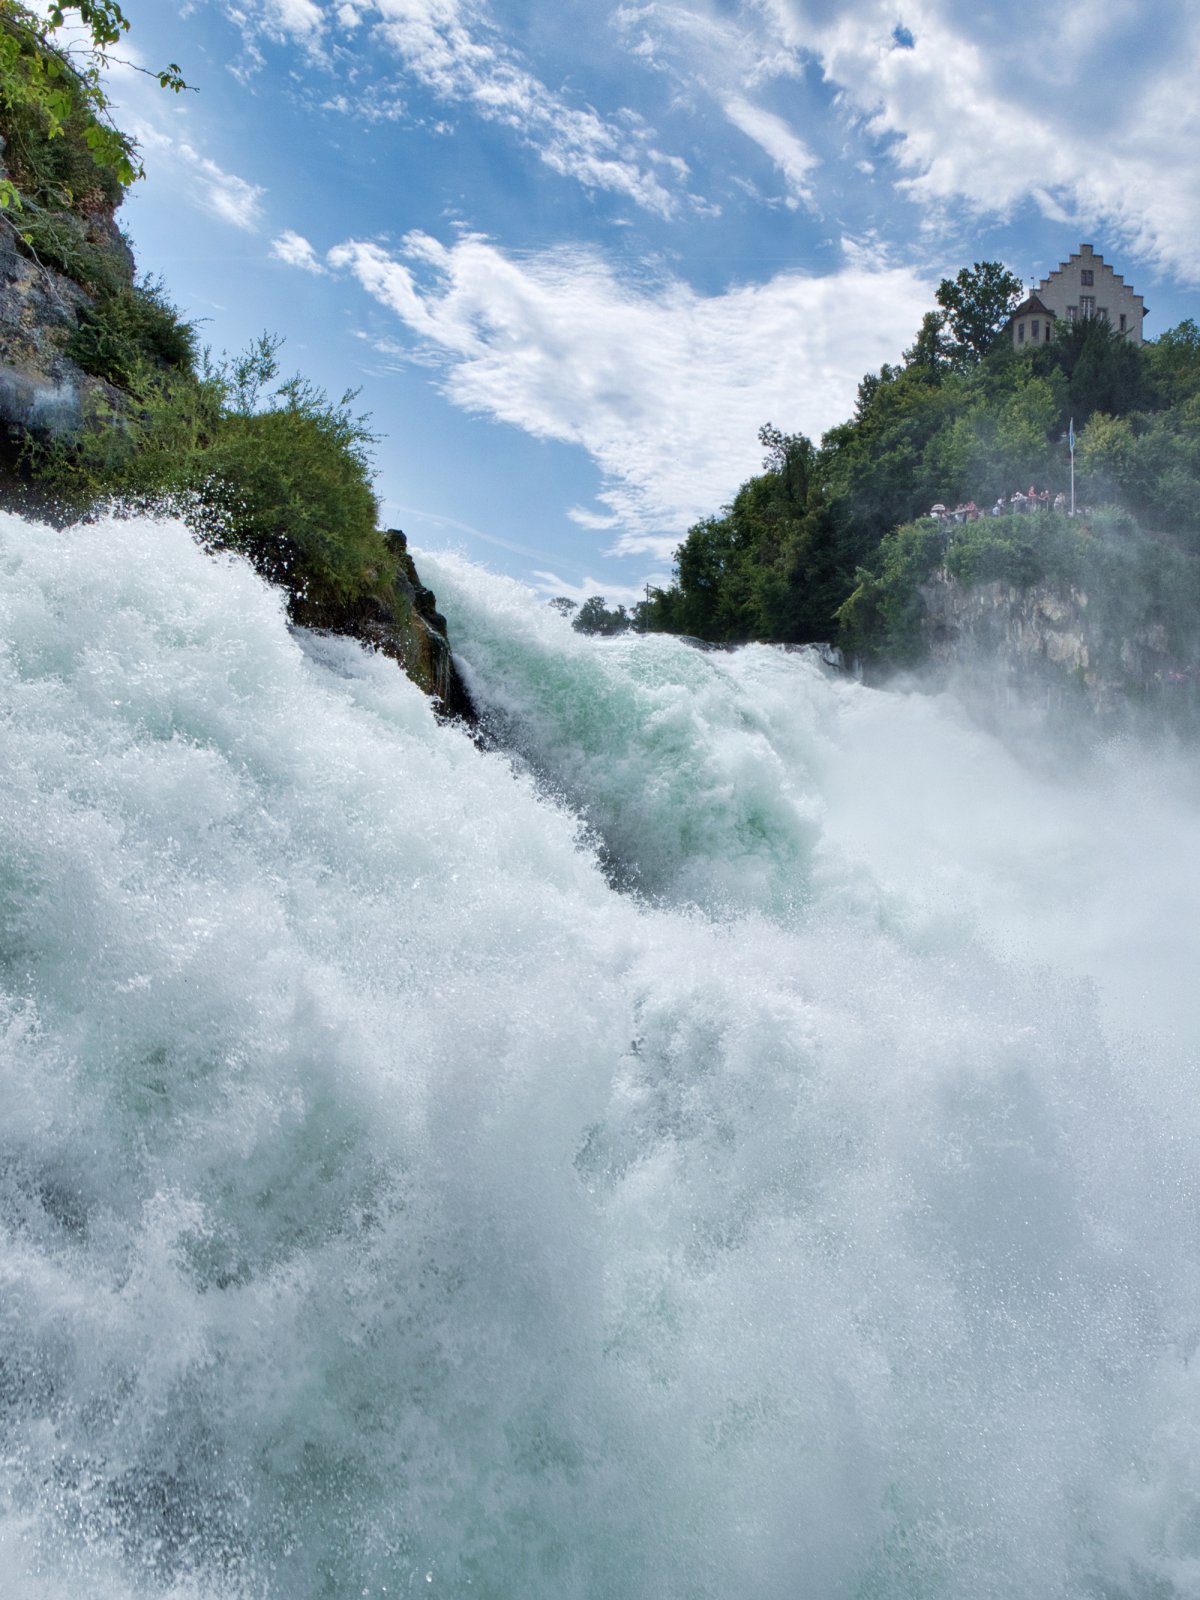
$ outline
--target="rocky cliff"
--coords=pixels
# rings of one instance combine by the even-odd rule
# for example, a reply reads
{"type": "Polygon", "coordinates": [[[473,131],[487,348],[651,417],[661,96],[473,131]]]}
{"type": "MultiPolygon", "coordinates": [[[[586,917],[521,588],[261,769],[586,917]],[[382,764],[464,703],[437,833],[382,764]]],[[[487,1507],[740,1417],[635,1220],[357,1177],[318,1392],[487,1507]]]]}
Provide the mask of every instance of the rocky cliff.
{"type": "Polygon", "coordinates": [[[1045,581],[1025,587],[999,581],[962,584],[943,568],[919,588],[925,608],[922,630],[929,661],[937,669],[966,677],[992,698],[1032,698],[1051,708],[1083,707],[1104,718],[1116,714],[1132,702],[1169,701],[1191,691],[1193,670],[1171,647],[1167,629],[1161,621],[1142,620],[1140,627],[1118,628],[1082,587],[1045,581]]]}
{"type": "MultiPolygon", "coordinates": [[[[68,438],[84,426],[87,416],[119,410],[125,399],[113,385],[84,371],[66,352],[66,346],[81,317],[94,302],[95,294],[21,238],[34,218],[22,214],[0,218],[0,460],[7,489],[31,495],[36,489],[25,463],[28,442],[68,438]]],[[[88,261],[103,259],[113,282],[132,286],[135,273],[133,255],[115,223],[111,209],[104,205],[85,218],[58,212],[59,238],[75,237],[88,261]]],[[[44,224],[44,211],[36,219],[44,224]]]]}
{"type": "Polygon", "coordinates": [[[475,725],[476,712],[449,645],[446,619],[437,609],[435,594],[421,583],[402,530],[388,529],[385,536],[399,568],[395,582],[387,594],[373,593],[347,605],[315,604],[303,597],[293,596],[291,609],[294,620],[301,625],[353,637],[397,661],[409,676],[434,701],[440,714],[475,725]]]}

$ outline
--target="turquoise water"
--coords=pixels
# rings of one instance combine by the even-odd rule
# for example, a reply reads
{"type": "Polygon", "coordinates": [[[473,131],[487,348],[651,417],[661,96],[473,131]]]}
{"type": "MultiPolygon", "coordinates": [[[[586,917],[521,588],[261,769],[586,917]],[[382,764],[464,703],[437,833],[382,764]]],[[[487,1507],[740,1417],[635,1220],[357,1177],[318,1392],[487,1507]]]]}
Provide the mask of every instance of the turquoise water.
{"type": "Polygon", "coordinates": [[[586,641],[515,587],[449,558],[421,558],[492,724],[511,749],[482,754],[385,662],[348,643],[290,634],[277,599],[240,564],[205,558],[173,523],[109,522],[60,534],[3,517],[0,534],[0,1590],[23,1600],[397,1595],[704,1600],[714,1597],[1174,1597],[1200,1593],[1196,1038],[1200,831],[1196,763],[1188,753],[1115,744],[1068,768],[980,732],[953,699],[872,692],[769,648],[709,656],[664,639],[586,641]]]}

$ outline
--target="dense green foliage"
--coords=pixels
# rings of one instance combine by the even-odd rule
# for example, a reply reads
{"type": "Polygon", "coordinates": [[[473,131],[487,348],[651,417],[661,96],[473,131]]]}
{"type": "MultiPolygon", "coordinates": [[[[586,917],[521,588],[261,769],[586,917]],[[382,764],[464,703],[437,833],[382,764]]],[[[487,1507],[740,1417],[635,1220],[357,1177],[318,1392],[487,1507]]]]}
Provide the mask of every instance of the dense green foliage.
{"type": "MultiPolygon", "coordinates": [[[[102,77],[111,50],[130,28],[117,0],[63,0],[38,11],[16,0],[0,0],[0,113],[4,125],[6,174],[0,178],[0,208],[24,209],[27,204],[88,209],[97,195],[111,206],[142,171],[135,143],[113,123],[102,77]],[[68,21],[77,25],[70,37],[62,32],[68,21]]],[[[176,63],[148,74],[177,93],[186,87],[176,63]]]]}
{"type": "Polygon", "coordinates": [[[79,310],[77,326],[66,337],[65,351],[84,371],[127,389],[155,368],[192,372],[198,354],[194,328],[183,320],[166,298],[162,284],[152,281],[140,284],[123,283],[97,295],[95,301],[79,310]]]}
{"type": "Polygon", "coordinates": [[[1116,508],[1105,508],[1076,519],[1051,514],[1007,516],[956,525],[944,525],[927,518],[901,526],[885,539],[869,568],[860,570],[858,584],[839,610],[842,643],[859,655],[904,667],[918,662],[923,651],[921,586],[940,568],[965,585],[996,581],[1021,589],[1049,580],[1087,593],[1090,615],[1097,624],[1096,635],[1115,653],[1133,633],[1155,624],[1163,630],[1166,647],[1184,660],[1195,645],[1200,564],[1194,555],[1169,542],[1143,537],[1132,517],[1116,508]]]}
{"type": "Polygon", "coordinates": [[[1009,315],[1021,300],[1022,288],[1020,280],[997,262],[982,262],[961,270],[953,280],[942,280],[936,295],[948,337],[947,354],[958,360],[970,360],[986,354],[1009,315]]]}
{"type": "MultiPolygon", "coordinates": [[[[1138,348],[1097,318],[1058,327],[1054,343],[1017,351],[996,331],[1020,288],[996,263],[979,263],[944,283],[903,362],[863,378],[853,418],[826,433],[819,445],[769,426],[759,435],[767,449],[763,472],[743,485],[730,506],[694,526],[677,550],[674,582],[651,596],[645,625],[717,641],[838,639],[852,649],[912,659],[918,647],[921,601],[915,587],[930,561],[939,562],[947,539],[939,523],[916,521],[934,506],[974,503],[984,511],[1032,483],[1053,493],[1069,491],[1068,422],[1075,424],[1078,504],[1124,506],[1150,540],[1151,560],[1167,565],[1171,552],[1200,552],[1200,329],[1187,321],[1154,343],[1138,348]]],[[[1026,583],[1067,571],[1053,566],[1080,537],[1051,516],[968,522],[959,529],[947,558],[965,580],[991,575],[1026,583]]]]}
{"type": "Polygon", "coordinates": [[[336,403],[301,377],[279,382],[278,341],[264,335],[241,359],[195,361],[190,327],[177,321],[157,288],[133,291],[127,322],[117,318],[103,300],[96,309],[109,319],[79,332],[92,340],[105,376],[119,381],[131,403],[94,416],[79,439],[42,447],[34,453],[37,476],[78,507],[112,496],[137,505],[168,503],[207,541],[240,550],[271,580],[286,583],[296,599],[317,605],[350,603],[368,593],[386,590],[395,574],[395,559],[377,525],[378,506],[371,484],[370,446],[374,441],[365,418],[353,415],[351,393],[336,403]]]}
{"type": "Polygon", "coordinates": [[[630,609],[620,603],[608,609],[603,595],[592,595],[581,604],[568,597],[560,596],[553,598],[547,603],[562,615],[570,618],[575,631],[591,635],[612,636],[631,631],[646,632],[647,600],[638,601],[630,609]]]}
{"type": "Polygon", "coordinates": [[[620,603],[613,609],[606,608],[603,596],[591,596],[573,613],[572,626],[577,631],[588,634],[610,636],[628,631],[632,625],[632,620],[625,606],[620,603]]]}

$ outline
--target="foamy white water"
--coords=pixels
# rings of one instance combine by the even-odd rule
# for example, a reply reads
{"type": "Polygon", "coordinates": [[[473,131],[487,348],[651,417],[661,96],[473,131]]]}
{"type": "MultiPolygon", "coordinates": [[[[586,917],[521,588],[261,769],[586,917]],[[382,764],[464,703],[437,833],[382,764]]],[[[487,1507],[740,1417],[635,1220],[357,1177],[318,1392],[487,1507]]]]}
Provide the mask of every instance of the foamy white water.
{"type": "Polygon", "coordinates": [[[528,765],[477,752],[387,663],[346,642],[292,637],[276,597],[241,566],[203,557],[178,526],[138,521],[54,532],[0,518],[0,1585],[19,1598],[460,1596],[704,1600],[710,1597],[1162,1597],[1200,1594],[1197,1194],[1196,991],[1200,826],[1193,759],[1123,746],[1074,774],[1021,762],[947,701],[869,692],[773,650],[707,656],[665,639],[587,642],[513,587],[450,560],[421,559],[484,698],[528,765]]]}

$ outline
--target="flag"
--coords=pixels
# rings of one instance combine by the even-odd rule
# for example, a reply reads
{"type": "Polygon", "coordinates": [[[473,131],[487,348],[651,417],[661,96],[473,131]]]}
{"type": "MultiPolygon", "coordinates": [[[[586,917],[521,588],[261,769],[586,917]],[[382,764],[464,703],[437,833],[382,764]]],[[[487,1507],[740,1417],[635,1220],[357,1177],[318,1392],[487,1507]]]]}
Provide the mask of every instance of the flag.
{"type": "Polygon", "coordinates": [[[1072,416],[1069,423],[1068,440],[1070,452],[1073,455],[1075,448],[1075,433],[1072,416]]]}

